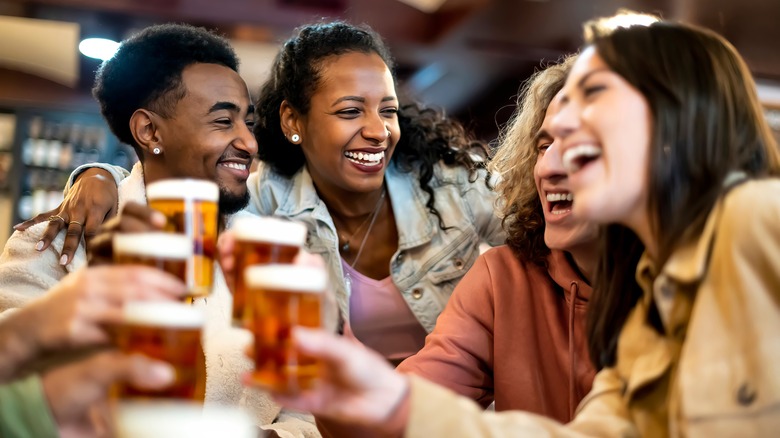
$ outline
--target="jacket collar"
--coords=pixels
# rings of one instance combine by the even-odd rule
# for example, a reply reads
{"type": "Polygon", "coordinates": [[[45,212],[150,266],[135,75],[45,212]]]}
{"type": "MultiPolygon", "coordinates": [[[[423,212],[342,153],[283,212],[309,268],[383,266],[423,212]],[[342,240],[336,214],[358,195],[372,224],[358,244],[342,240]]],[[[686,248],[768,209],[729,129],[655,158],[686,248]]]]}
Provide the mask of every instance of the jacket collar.
{"type": "MultiPolygon", "coordinates": [[[[721,198],[712,209],[701,233],[698,237],[674,251],[662,269],[664,275],[681,284],[691,284],[697,282],[703,278],[708,264],[710,252],[723,207],[723,203],[721,198]]],[[[730,172],[723,183],[724,189],[728,189],[745,180],[747,175],[743,172],[730,172]]]]}
{"type": "Polygon", "coordinates": [[[394,212],[399,239],[399,250],[408,249],[429,242],[436,233],[438,226],[435,215],[429,214],[423,199],[427,200],[428,196],[419,186],[419,180],[416,172],[402,173],[395,163],[391,162],[386,171],[385,178],[388,192],[394,212]]]}
{"type": "Polygon", "coordinates": [[[118,212],[121,212],[124,206],[128,201],[137,202],[143,204],[147,204],[147,200],[145,192],[145,188],[143,168],[141,162],[136,162],[133,167],[128,177],[121,181],[118,186],[118,212]]]}
{"type": "Polygon", "coordinates": [[[331,227],[335,229],[335,227],[324,203],[319,197],[314,186],[311,176],[306,166],[305,166],[289,179],[274,172],[268,167],[263,168],[265,178],[261,178],[261,180],[274,180],[282,186],[281,202],[275,213],[281,216],[291,218],[297,218],[306,212],[310,212],[313,219],[323,221],[331,227]]]}
{"type": "MultiPolygon", "coordinates": [[[[430,241],[435,234],[438,226],[434,216],[428,213],[425,205],[422,199],[427,199],[427,195],[419,187],[419,182],[414,173],[402,173],[393,162],[386,170],[385,177],[388,193],[394,211],[399,240],[399,249],[405,249],[417,246],[430,241]]],[[[306,165],[289,180],[269,170],[263,170],[268,173],[267,177],[282,182],[285,187],[282,194],[283,201],[277,210],[277,214],[288,217],[295,217],[307,211],[311,211],[314,217],[332,225],[332,220],[323,201],[318,196],[308,169],[306,165]]]]}
{"type": "Polygon", "coordinates": [[[302,169],[292,176],[289,180],[269,169],[264,169],[269,179],[276,179],[281,182],[286,182],[286,189],[283,195],[283,200],[277,210],[278,213],[284,216],[296,216],[305,211],[310,211],[315,209],[318,205],[322,203],[316,191],[310,173],[305,165],[302,169]]]}

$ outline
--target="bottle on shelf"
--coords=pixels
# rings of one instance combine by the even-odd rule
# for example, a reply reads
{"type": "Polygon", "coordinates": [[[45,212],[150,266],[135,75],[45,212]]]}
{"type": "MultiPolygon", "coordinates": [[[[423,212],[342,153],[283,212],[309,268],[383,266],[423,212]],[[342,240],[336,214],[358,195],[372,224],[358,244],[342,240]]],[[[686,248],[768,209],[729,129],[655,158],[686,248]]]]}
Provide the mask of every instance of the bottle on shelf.
{"type": "Polygon", "coordinates": [[[120,144],[116,149],[112,162],[112,164],[122,167],[128,170],[131,170],[132,162],[127,150],[126,146],[120,144]]]}
{"type": "Polygon", "coordinates": [[[99,137],[101,132],[101,128],[92,126],[92,127],[88,128],[88,135],[85,135],[85,158],[84,156],[85,163],[89,163],[98,162],[101,157],[101,153],[99,141],[99,137]]]}
{"type": "Polygon", "coordinates": [[[61,139],[66,125],[62,124],[54,124],[52,128],[52,132],[47,144],[46,154],[43,166],[54,169],[59,169],[59,161],[62,150],[62,141],[61,139]]]}
{"type": "Polygon", "coordinates": [[[53,135],[54,125],[50,122],[44,122],[43,132],[41,136],[35,140],[32,156],[31,164],[32,166],[41,167],[45,166],[47,161],[49,141],[53,135]]]}
{"type": "MultiPolygon", "coordinates": [[[[26,131],[17,150],[20,151],[20,178],[18,189],[14,189],[16,215],[18,219],[26,219],[55,207],[62,201],[62,188],[72,170],[85,163],[99,161],[112,161],[120,165],[130,167],[136,156],[130,148],[116,143],[105,124],[94,115],[73,113],[64,111],[36,111],[36,113],[26,113],[17,118],[26,131]]],[[[0,186],[2,183],[2,174],[0,174],[0,186]]],[[[0,160],[0,168],[4,161],[0,160]]]]}
{"type": "Polygon", "coordinates": [[[85,151],[83,146],[83,142],[86,131],[83,125],[77,124],[73,126],[72,135],[72,144],[73,154],[70,165],[71,168],[75,168],[85,163],[85,151]]]}
{"type": "Polygon", "coordinates": [[[31,218],[33,215],[33,197],[31,191],[27,190],[27,191],[22,192],[18,201],[17,208],[17,213],[19,217],[25,220],[31,218]]]}
{"type": "Polygon", "coordinates": [[[27,136],[22,143],[22,162],[26,165],[32,165],[34,152],[39,138],[41,137],[43,120],[40,116],[35,116],[30,119],[27,136]]]}
{"type": "Polygon", "coordinates": [[[56,163],[55,167],[63,171],[69,171],[73,155],[72,138],[72,133],[74,130],[75,125],[71,124],[66,124],[61,133],[62,146],[61,147],[61,152],[56,163]]]}

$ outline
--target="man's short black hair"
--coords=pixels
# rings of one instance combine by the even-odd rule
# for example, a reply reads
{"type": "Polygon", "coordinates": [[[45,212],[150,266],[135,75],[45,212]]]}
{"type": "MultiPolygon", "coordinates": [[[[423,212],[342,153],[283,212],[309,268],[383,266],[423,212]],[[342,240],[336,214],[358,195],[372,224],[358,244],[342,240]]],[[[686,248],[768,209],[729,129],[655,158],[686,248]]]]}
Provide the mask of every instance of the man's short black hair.
{"type": "Polygon", "coordinates": [[[146,108],[164,117],[170,117],[175,106],[187,93],[182,83],[182,72],[187,66],[197,63],[206,63],[223,65],[233,70],[238,71],[238,58],[227,40],[205,29],[184,24],[164,24],[149,27],[123,41],[115,55],[103,63],[98,71],[92,93],[100,104],[101,112],[110,128],[120,141],[132,145],[141,158],[140,153],[129,128],[129,119],[138,108],[146,108]]]}

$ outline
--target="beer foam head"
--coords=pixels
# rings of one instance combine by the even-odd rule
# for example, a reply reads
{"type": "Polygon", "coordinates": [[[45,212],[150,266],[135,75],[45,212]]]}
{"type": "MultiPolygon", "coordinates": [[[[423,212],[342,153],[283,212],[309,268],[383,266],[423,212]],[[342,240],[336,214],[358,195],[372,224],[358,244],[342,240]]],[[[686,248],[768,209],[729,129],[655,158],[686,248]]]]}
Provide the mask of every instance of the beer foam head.
{"type": "Polygon", "coordinates": [[[219,187],[213,182],[204,180],[192,179],[165,179],[150,184],[146,186],[147,200],[166,200],[189,199],[193,200],[217,202],[219,198],[219,187]]]}
{"type": "Polygon", "coordinates": [[[177,437],[200,438],[226,437],[235,438],[255,438],[257,432],[252,420],[247,414],[236,408],[224,406],[209,406],[205,408],[199,404],[183,402],[154,402],[122,402],[117,406],[115,414],[115,432],[119,438],[164,438],[177,437]]]}
{"type": "Polygon", "coordinates": [[[256,265],[248,267],[245,271],[245,281],[248,287],[275,290],[281,290],[303,292],[311,292],[320,293],[325,291],[327,284],[327,276],[324,269],[310,266],[272,264],[270,265],[256,265]]]}
{"type": "Polygon", "coordinates": [[[197,328],[204,326],[205,316],[203,308],[180,302],[166,301],[131,301],[124,304],[123,309],[123,320],[127,324],[173,328],[197,328]]]}
{"type": "Polygon", "coordinates": [[[302,247],[305,242],[307,230],[306,226],[302,223],[270,217],[246,216],[236,218],[231,228],[238,240],[257,242],[265,242],[282,245],[302,247]]]}
{"type": "Polygon", "coordinates": [[[183,234],[156,232],[149,232],[147,233],[118,233],[113,236],[113,248],[114,252],[128,255],[159,258],[180,260],[189,258],[192,254],[193,250],[193,243],[187,236],[183,234]]]}

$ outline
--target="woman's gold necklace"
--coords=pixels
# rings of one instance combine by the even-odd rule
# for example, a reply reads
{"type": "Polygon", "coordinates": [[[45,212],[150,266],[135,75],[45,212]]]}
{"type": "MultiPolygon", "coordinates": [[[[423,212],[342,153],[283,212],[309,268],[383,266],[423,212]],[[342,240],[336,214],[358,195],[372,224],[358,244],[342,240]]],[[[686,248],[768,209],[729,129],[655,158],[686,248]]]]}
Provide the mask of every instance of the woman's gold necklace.
{"type": "Polygon", "coordinates": [[[366,218],[354,232],[350,235],[348,239],[341,235],[341,239],[345,242],[340,246],[341,251],[345,253],[349,252],[350,248],[349,242],[355,237],[366,224],[371,219],[365,234],[363,235],[363,239],[360,243],[357,254],[351,264],[354,267],[360,257],[360,253],[362,253],[368,239],[368,235],[370,234],[380,210],[382,206],[382,201],[384,201],[387,190],[383,188],[373,212],[368,216],[366,218]]]}
{"type": "MultiPolygon", "coordinates": [[[[385,196],[386,190],[383,188],[382,194],[381,194],[377,204],[374,209],[372,214],[367,215],[363,222],[359,225],[360,226],[347,237],[349,238],[345,238],[344,234],[340,234],[340,238],[344,243],[340,247],[341,252],[345,253],[349,253],[351,248],[350,243],[351,239],[355,237],[369,221],[371,218],[372,226],[375,219],[382,204],[382,202],[385,196]]],[[[362,249],[366,241],[366,237],[370,231],[371,227],[370,225],[368,230],[367,230],[358,252],[359,253],[362,249]]]]}
{"type": "MultiPolygon", "coordinates": [[[[367,239],[376,220],[384,198],[386,193],[384,188],[383,191],[377,204],[371,216],[371,220],[354,259],[350,265],[353,270],[361,255],[367,241],[367,239]]],[[[346,289],[351,293],[352,279],[349,271],[344,270],[344,280],[346,289]]],[[[349,250],[348,240],[347,243],[341,247],[345,252],[349,250]]],[[[355,233],[350,237],[354,237],[355,233]]]]}
{"type": "Polygon", "coordinates": [[[346,253],[350,251],[350,242],[353,237],[368,223],[370,218],[373,216],[369,212],[364,220],[359,226],[356,230],[351,233],[348,238],[345,238],[344,234],[340,234],[341,240],[345,242],[340,246],[340,250],[346,253]]]}

